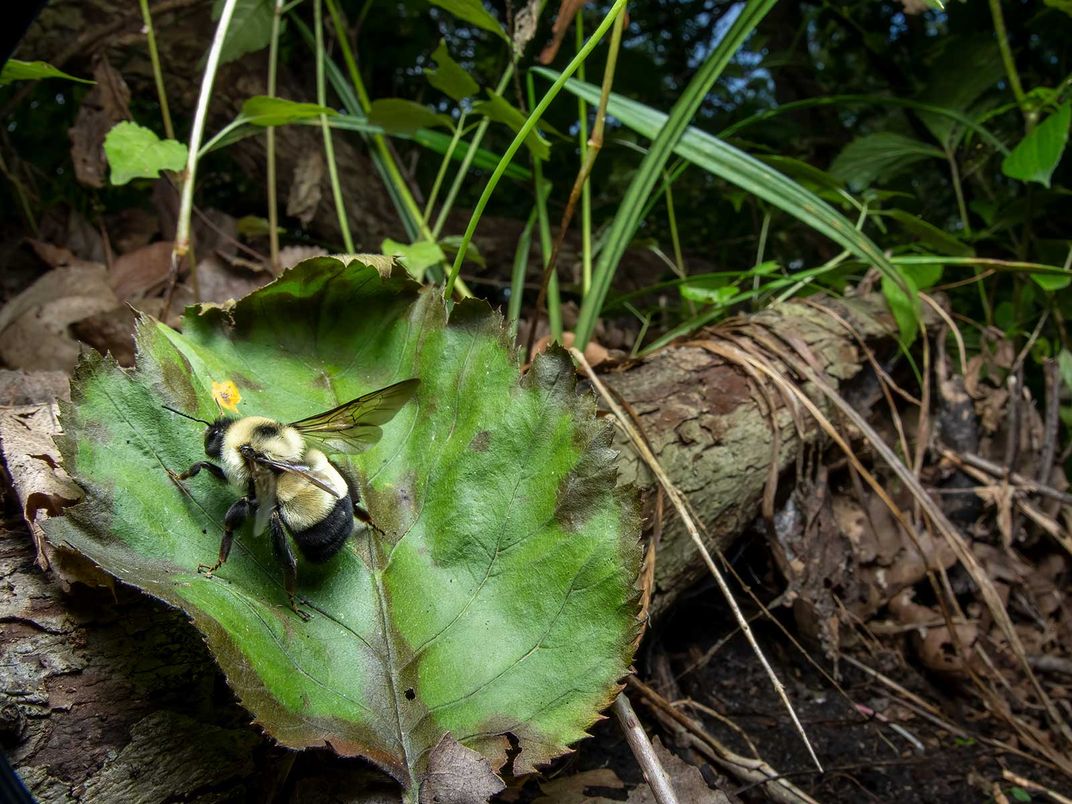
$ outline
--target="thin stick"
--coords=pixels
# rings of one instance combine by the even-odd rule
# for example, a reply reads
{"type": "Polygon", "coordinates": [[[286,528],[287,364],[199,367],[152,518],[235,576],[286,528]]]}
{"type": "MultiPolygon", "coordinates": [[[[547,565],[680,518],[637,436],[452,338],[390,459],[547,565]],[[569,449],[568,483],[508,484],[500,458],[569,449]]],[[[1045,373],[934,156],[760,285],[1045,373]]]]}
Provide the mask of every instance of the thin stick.
{"type": "Polygon", "coordinates": [[[167,139],[175,139],[175,134],[170,114],[166,91],[155,36],[151,13],[148,4],[148,0],[139,0],[142,15],[145,27],[148,48],[158,96],[165,133],[167,139]]]}
{"type": "Polygon", "coordinates": [[[556,238],[545,266],[540,289],[533,312],[527,339],[526,353],[530,359],[535,338],[535,333],[547,295],[549,283],[555,271],[557,260],[583,187],[587,182],[602,146],[606,114],[626,15],[624,11],[616,19],[612,31],[602,85],[600,101],[596,115],[592,134],[589,140],[583,163],[572,187],[556,238]]]}
{"type": "MultiPolygon", "coordinates": [[[[326,114],[320,114],[320,120],[323,134],[325,155],[338,220],[346,251],[350,254],[354,254],[354,246],[348,223],[348,216],[342,194],[334,152],[331,128],[328,122],[326,114]]],[[[325,59],[323,36],[322,0],[314,0],[314,24],[316,60],[317,103],[323,107],[326,102],[326,89],[324,59],[325,59]]]]}
{"type": "Polygon", "coordinates": [[[997,479],[1009,482],[1026,492],[1039,494],[1058,501],[1066,505],[1072,505],[1072,494],[1067,493],[1035,481],[1016,472],[1010,472],[1007,467],[1001,466],[976,455],[968,453],[957,453],[947,448],[940,447],[939,452],[941,456],[961,465],[971,466],[997,479]]]}
{"type": "MultiPolygon", "coordinates": [[[[209,52],[201,84],[199,97],[192,125],[176,230],[163,309],[165,316],[169,310],[177,281],[180,261],[190,252],[190,236],[196,169],[215,77],[218,70],[221,51],[238,0],[225,0],[209,52]]],[[[196,267],[191,264],[191,276],[194,286],[195,301],[199,301],[196,273],[196,267]]]]}
{"type": "Polygon", "coordinates": [[[617,697],[612,707],[628,743],[658,804],[678,804],[678,799],[673,789],[669,776],[664,769],[647,735],[639,721],[627,696],[623,691],[617,697]]]}
{"type": "Polygon", "coordinates": [[[781,700],[803,741],[814,764],[822,772],[822,767],[791,703],[783,685],[764,655],[747,620],[741,611],[728,584],[716,565],[701,537],[687,501],[666,474],[661,465],[623,411],[590,366],[582,353],[572,346],[569,351],[607,404],[611,411],[665,491],[667,498],[674,507],[731,609],[738,624],[768,676],[776,693],[781,700]]]}
{"type": "MultiPolygon", "coordinates": [[[[273,274],[278,274],[280,269],[279,253],[280,249],[278,231],[278,206],[276,176],[275,126],[268,126],[266,132],[266,161],[270,257],[270,266],[273,274]]],[[[267,96],[271,98],[276,96],[278,51],[281,19],[285,0],[275,0],[269,47],[269,65],[267,83],[267,96]]]]}

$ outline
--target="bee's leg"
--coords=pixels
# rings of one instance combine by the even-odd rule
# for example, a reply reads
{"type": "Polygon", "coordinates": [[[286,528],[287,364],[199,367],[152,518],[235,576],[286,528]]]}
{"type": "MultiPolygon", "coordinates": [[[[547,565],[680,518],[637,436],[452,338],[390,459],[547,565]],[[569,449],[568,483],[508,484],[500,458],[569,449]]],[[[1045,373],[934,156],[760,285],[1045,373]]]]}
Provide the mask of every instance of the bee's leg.
{"type": "Polygon", "coordinates": [[[207,470],[212,476],[218,480],[226,482],[226,477],[222,468],[215,464],[207,461],[199,461],[188,469],[175,477],[179,480],[184,480],[196,476],[203,469],[207,470]]]}
{"type": "Polygon", "coordinates": [[[234,532],[256,511],[257,503],[248,497],[243,497],[233,503],[225,514],[225,527],[220,546],[218,560],[213,566],[199,565],[198,570],[209,576],[227,561],[233,542],[234,532]]]}
{"type": "Polygon", "coordinates": [[[302,620],[306,621],[310,620],[310,615],[297,607],[295,600],[297,573],[297,566],[295,557],[290,547],[282,517],[278,507],[272,511],[269,521],[274,552],[283,565],[285,587],[291,608],[302,620]]]}
{"type": "Polygon", "coordinates": [[[376,531],[382,535],[386,535],[384,531],[375,524],[370,514],[359,501],[356,492],[352,491],[351,496],[353,503],[354,516],[362,523],[376,531]]]}

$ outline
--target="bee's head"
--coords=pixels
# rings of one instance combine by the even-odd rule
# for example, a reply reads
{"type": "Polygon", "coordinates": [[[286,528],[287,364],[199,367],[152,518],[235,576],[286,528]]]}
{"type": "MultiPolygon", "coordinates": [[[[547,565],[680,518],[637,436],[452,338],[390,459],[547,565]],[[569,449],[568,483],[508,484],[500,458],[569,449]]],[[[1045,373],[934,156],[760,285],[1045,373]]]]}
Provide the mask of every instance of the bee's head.
{"type": "Polygon", "coordinates": [[[211,423],[206,431],[204,443],[206,455],[213,458],[219,459],[221,455],[224,437],[227,430],[236,420],[231,417],[220,417],[211,423]]]}

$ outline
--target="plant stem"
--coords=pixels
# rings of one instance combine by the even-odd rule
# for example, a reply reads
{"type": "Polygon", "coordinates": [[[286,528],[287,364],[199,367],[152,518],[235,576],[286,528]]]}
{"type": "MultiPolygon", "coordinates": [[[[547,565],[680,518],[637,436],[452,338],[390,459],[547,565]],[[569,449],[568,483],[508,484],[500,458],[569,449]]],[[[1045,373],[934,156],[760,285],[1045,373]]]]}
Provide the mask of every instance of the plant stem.
{"type": "Polygon", "coordinates": [[[1010,87],[1025,119],[1026,130],[1030,131],[1037,122],[1037,111],[1028,110],[1026,99],[1009,44],[1000,0],[989,0],[989,5],[997,41],[1010,87]]]}
{"type": "MultiPolygon", "coordinates": [[[[356,253],[349,228],[348,218],[339,181],[333,146],[332,133],[326,115],[320,115],[323,134],[325,155],[339,224],[346,252],[350,254],[356,253]]],[[[326,102],[326,84],[324,74],[324,53],[322,7],[322,0],[314,0],[314,25],[316,60],[317,103],[323,107],[326,102]]]]}
{"type": "MultiPolygon", "coordinates": [[[[587,294],[591,284],[593,259],[592,246],[591,186],[589,182],[585,182],[582,188],[581,206],[582,240],[582,297],[587,294]]],[[[580,158],[583,165],[586,158],[588,134],[587,103],[578,95],[579,145],[580,158]]],[[[575,18],[576,47],[578,51],[584,46],[583,11],[579,9],[575,18]]],[[[579,80],[585,81],[585,67],[583,63],[578,68],[577,75],[579,80]]]]}
{"type": "MultiPolygon", "coordinates": [[[[190,237],[193,200],[197,163],[215,76],[218,71],[221,51],[238,0],[225,0],[209,52],[202,79],[198,101],[192,125],[189,146],[176,229],[176,236],[172,252],[167,291],[164,297],[163,316],[167,315],[178,277],[179,263],[190,250],[190,237]]],[[[195,265],[191,264],[191,272],[195,301],[199,301],[199,291],[195,265]]]]}
{"type": "MultiPolygon", "coordinates": [[[[531,112],[502,157],[486,184],[483,192],[471,216],[446,283],[445,295],[449,297],[470,242],[484,210],[500,179],[519,148],[534,128],[544,112],[557,95],[568,79],[599,42],[624,9],[627,0],[616,0],[605,17],[581,50],[577,54],[544,95],[540,102],[531,112]]],[[[468,152],[472,155],[475,151],[475,147],[468,152]]]]}
{"type": "Polygon", "coordinates": [[[947,146],[945,150],[947,159],[950,169],[952,182],[965,236],[971,236],[971,227],[962,187],[960,179],[958,166],[956,160],[955,154],[951,147],[947,146]]]}
{"type": "MultiPolygon", "coordinates": [[[[458,193],[468,173],[469,168],[474,157],[491,122],[490,118],[485,117],[478,126],[472,140],[452,183],[432,230],[433,237],[437,239],[441,234],[458,193]]],[[[515,67],[515,62],[511,61],[506,68],[495,90],[496,94],[501,95],[511,78],[515,67]]]]}
{"type": "MultiPolygon", "coordinates": [[[[266,131],[268,215],[269,226],[270,262],[272,274],[279,274],[278,202],[277,197],[275,147],[275,126],[269,126],[266,131]]],[[[267,97],[276,97],[276,88],[279,34],[284,0],[275,0],[275,5],[271,31],[269,54],[269,66],[267,84],[267,97]]]]}
{"type": "MultiPolygon", "coordinates": [[[[436,244],[439,234],[429,229],[424,216],[383,135],[375,134],[372,139],[380,164],[402,208],[400,211],[410,224],[412,229],[425,241],[436,244]]],[[[356,60],[346,35],[346,29],[336,0],[327,0],[328,8],[348,73],[362,111],[367,115],[371,102],[357,66],[356,60]]],[[[467,297],[472,295],[464,283],[459,282],[456,289],[460,296],[467,297]]],[[[444,260],[444,273],[448,263],[444,260]]]]}
{"type": "Polygon", "coordinates": [[[144,23],[149,53],[161,111],[165,134],[168,139],[175,139],[175,134],[170,115],[168,102],[163,77],[148,0],[139,0],[141,10],[144,23]]]}
{"type": "Polygon", "coordinates": [[[437,196],[458,143],[463,133],[464,124],[467,114],[466,109],[461,109],[452,139],[444,155],[428,198],[422,218],[426,225],[431,217],[437,196]]]}

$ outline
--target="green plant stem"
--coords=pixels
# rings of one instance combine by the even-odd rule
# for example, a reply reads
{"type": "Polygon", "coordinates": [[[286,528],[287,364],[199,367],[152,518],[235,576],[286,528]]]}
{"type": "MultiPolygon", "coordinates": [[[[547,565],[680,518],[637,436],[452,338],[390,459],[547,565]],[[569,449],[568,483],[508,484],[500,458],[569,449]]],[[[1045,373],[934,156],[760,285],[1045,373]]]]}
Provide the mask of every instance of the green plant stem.
{"type": "Polygon", "coordinates": [[[445,286],[445,295],[449,297],[460,270],[466,251],[485,208],[507,166],[538,122],[544,112],[557,95],[568,79],[599,42],[624,9],[627,0],[615,0],[607,14],[587,42],[548,90],[539,103],[532,111],[503,155],[488,181],[471,216],[445,286]]]}
{"type": "Polygon", "coordinates": [[[175,139],[175,134],[170,114],[164,80],[157,47],[151,14],[147,0],[139,0],[140,7],[145,27],[148,48],[157,91],[165,134],[168,139],[175,139]]]}
{"type": "MultiPolygon", "coordinates": [[[[771,213],[765,210],[762,223],[754,266],[755,268],[762,264],[764,259],[771,218],[771,213]]],[[[758,291],[760,282],[760,276],[758,273],[753,276],[753,289],[758,291]]]]}
{"type": "MultiPolygon", "coordinates": [[[[197,163],[215,76],[218,71],[221,51],[238,0],[225,0],[209,52],[203,74],[198,101],[191,128],[187,162],[180,200],[180,207],[176,225],[176,234],[173,247],[163,313],[167,314],[177,281],[180,261],[190,252],[190,237],[193,200],[197,163]]],[[[191,277],[195,301],[200,301],[200,296],[196,268],[191,259],[191,277]]]]}
{"type": "MultiPolygon", "coordinates": [[[[557,282],[557,261],[583,187],[587,184],[602,145],[606,116],[626,14],[622,12],[615,20],[604,70],[599,101],[592,133],[588,141],[588,149],[572,186],[553,246],[545,265],[540,290],[532,317],[527,340],[527,351],[531,353],[545,295],[549,293],[552,281],[557,282]]],[[[533,77],[530,71],[529,80],[531,86],[533,77]]],[[[549,317],[552,305],[548,304],[549,317]]]]}
{"type": "MultiPolygon", "coordinates": [[[[339,224],[346,252],[350,254],[356,253],[349,228],[348,218],[342,194],[334,152],[331,129],[328,123],[327,116],[322,114],[321,119],[326,160],[339,224]]],[[[325,57],[323,35],[322,0],[314,0],[314,25],[316,61],[317,104],[324,106],[326,102],[326,84],[324,74],[324,61],[325,57]]]]}
{"type": "Polygon", "coordinates": [[[431,190],[421,219],[427,224],[434,208],[437,197],[451,160],[459,142],[463,134],[464,124],[467,114],[466,109],[461,109],[451,141],[443,157],[431,190]]]}
{"type": "MultiPolygon", "coordinates": [[[[278,274],[280,269],[279,255],[278,212],[275,142],[275,126],[268,126],[266,133],[266,157],[270,257],[270,263],[273,274],[278,274]]],[[[267,95],[274,98],[276,94],[278,51],[279,36],[284,0],[275,0],[274,14],[272,22],[269,55],[269,63],[267,83],[267,95]]]]}
{"type": "Polygon", "coordinates": [[[971,226],[960,177],[955,152],[948,145],[945,150],[950,170],[952,183],[965,236],[971,236],[971,226]]]}
{"type": "MultiPolygon", "coordinates": [[[[588,181],[582,186],[581,207],[582,264],[582,296],[587,294],[591,284],[593,259],[592,248],[591,187],[588,181]]],[[[587,103],[578,95],[578,110],[579,130],[578,134],[580,159],[583,165],[587,155],[588,123],[587,103]]],[[[584,45],[583,12],[579,8],[575,17],[575,42],[578,52],[584,45]]],[[[585,66],[583,62],[578,68],[577,75],[580,80],[585,80],[585,66]]]]}
{"type": "Polygon", "coordinates": [[[518,241],[515,251],[511,281],[511,293],[508,303],[508,318],[511,343],[516,340],[524,291],[525,278],[527,273],[532,234],[532,230],[535,224],[537,212],[534,207],[518,241]]]}
{"type": "MultiPolygon", "coordinates": [[[[374,134],[371,138],[381,166],[387,175],[387,179],[402,207],[401,211],[408,220],[412,228],[424,240],[431,243],[438,243],[438,233],[428,229],[423,212],[413,195],[388,145],[385,137],[381,134],[374,134]]],[[[346,34],[346,29],[336,0],[326,0],[342,55],[361,109],[367,116],[371,103],[346,34]]],[[[464,282],[459,282],[456,289],[460,297],[472,296],[464,282]]],[[[444,274],[448,264],[445,260],[443,266],[444,274]]],[[[470,149],[468,156],[476,149],[470,149]]]]}
{"type": "MultiPolygon", "coordinates": [[[[491,123],[490,118],[485,117],[478,126],[463,160],[456,173],[453,181],[432,229],[433,235],[436,240],[441,235],[448,216],[464,181],[467,176],[472,161],[491,123]]],[[[516,64],[512,59],[504,71],[495,90],[496,94],[501,95],[512,77],[516,64]]]]}
{"type": "Polygon", "coordinates": [[[774,5],[774,0],[749,0],[717,46],[713,49],[674,105],[665,123],[653,140],[648,153],[622,199],[609,230],[594,270],[592,288],[582,303],[576,330],[576,348],[583,350],[594,330],[616,269],[640,222],[639,214],[662,172],[667,160],[684,133],[703,100],[738,48],[774,5]]]}
{"type": "MultiPolygon", "coordinates": [[[[547,271],[554,252],[549,217],[547,209],[547,198],[550,193],[549,183],[544,180],[541,160],[532,158],[536,204],[535,209],[537,217],[540,241],[540,251],[543,263],[543,270],[547,271]]],[[[552,271],[549,278],[545,278],[549,329],[552,339],[561,342],[562,329],[561,302],[557,272],[552,271]]],[[[529,106],[533,106],[535,90],[531,73],[526,76],[529,106]]],[[[534,309],[527,351],[531,353],[533,335],[539,314],[534,309]]],[[[542,291],[536,307],[538,311],[543,295],[542,291]]]]}
{"type": "Polygon", "coordinates": [[[1026,130],[1030,131],[1037,122],[1037,112],[1029,109],[1008,40],[1008,36],[1001,7],[1001,0],[989,0],[989,6],[999,48],[1007,77],[1015,99],[1024,117],[1026,130]]]}

